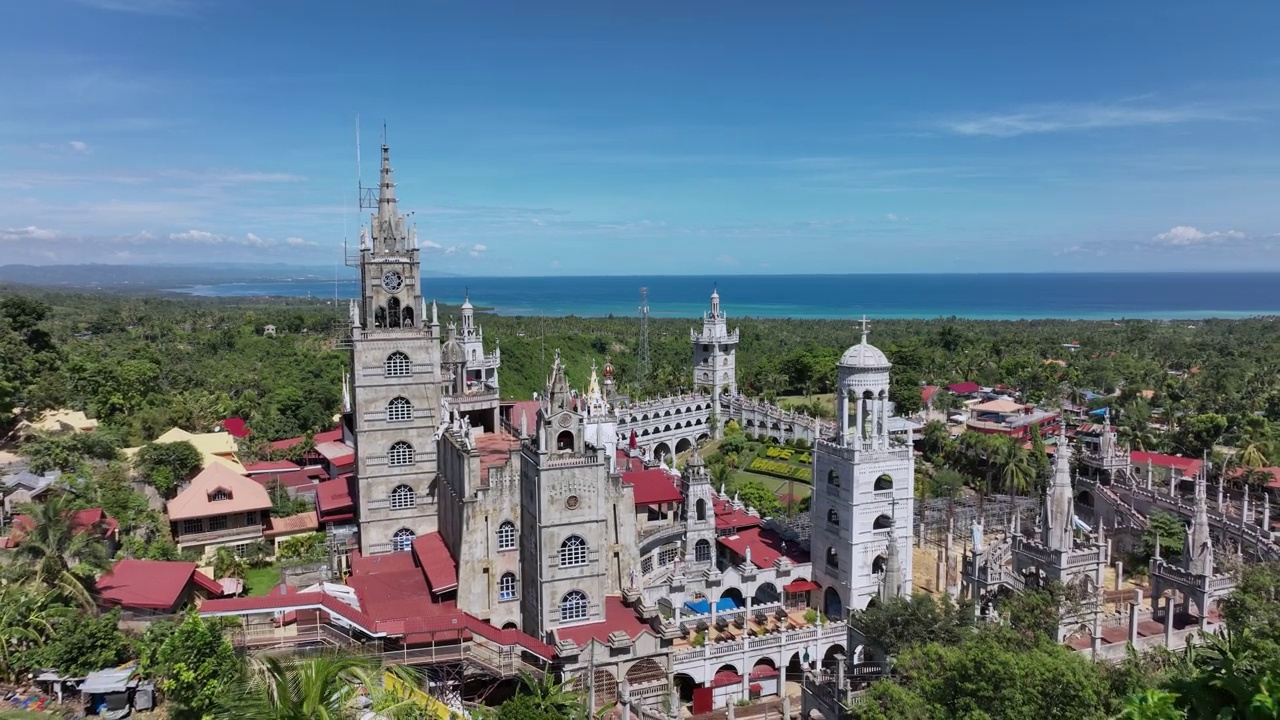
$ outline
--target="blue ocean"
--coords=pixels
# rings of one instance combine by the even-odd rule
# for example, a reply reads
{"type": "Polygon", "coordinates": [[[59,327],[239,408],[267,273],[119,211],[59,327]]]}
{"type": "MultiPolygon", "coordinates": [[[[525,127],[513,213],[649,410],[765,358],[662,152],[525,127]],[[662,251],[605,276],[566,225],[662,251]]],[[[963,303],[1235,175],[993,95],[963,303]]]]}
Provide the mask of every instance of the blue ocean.
{"type": "MultiPolygon", "coordinates": [[[[1280,314],[1280,273],[1105,274],[940,274],[597,277],[432,277],[425,280],[425,296],[450,304],[459,304],[467,291],[476,306],[504,315],[636,316],[642,287],[647,289],[651,317],[687,317],[698,316],[706,309],[712,289],[718,287],[726,313],[735,317],[836,319],[860,317],[891,318],[930,318],[954,316],[977,319],[1105,319],[1138,318],[1158,319],[1233,318],[1280,314]]],[[[227,297],[285,296],[346,299],[357,296],[355,280],[327,281],[312,278],[274,282],[217,284],[173,289],[198,296],[227,297]]]]}

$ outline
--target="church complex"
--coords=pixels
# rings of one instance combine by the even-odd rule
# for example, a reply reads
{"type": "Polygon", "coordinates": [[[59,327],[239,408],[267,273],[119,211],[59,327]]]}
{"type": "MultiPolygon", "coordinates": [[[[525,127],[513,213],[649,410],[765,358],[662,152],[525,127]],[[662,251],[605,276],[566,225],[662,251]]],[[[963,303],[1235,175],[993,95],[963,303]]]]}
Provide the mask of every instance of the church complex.
{"type": "MultiPolygon", "coordinates": [[[[320,583],[300,591],[283,586],[265,597],[212,599],[200,606],[203,616],[241,616],[240,642],[257,650],[321,644],[375,649],[389,661],[429,666],[435,695],[455,698],[523,672],[553,672],[588,693],[596,708],[617,702],[642,714],[677,718],[682,707],[696,713],[785,692],[785,683],[805,683],[805,707],[840,714],[822,702],[850,691],[846,670],[875,656],[846,624],[849,612],[912,592],[917,538],[913,432],[918,426],[895,416],[889,397],[891,363],[863,332],[838,362],[837,420],[825,423],[740,396],[734,364],[739,341],[715,293],[700,328],[691,330],[693,394],[635,403],[615,392],[612,366],[591,367],[587,388],[571,388],[558,351],[547,371],[546,389],[531,401],[503,405],[499,396],[500,350],[488,350],[468,297],[458,326],[441,327],[435,304],[425,299],[417,237],[398,208],[388,148],[383,145],[377,207],[358,247],[361,297],[350,306],[350,357],[340,441],[355,451],[345,499],[352,511],[326,520],[326,533],[342,547],[344,584],[320,583]],[[713,484],[698,444],[721,437],[730,420],[754,435],[811,443],[813,492],[805,522],[767,518],[713,484]]],[[[966,552],[953,550],[951,534],[938,562],[939,590],[973,595],[982,614],[997,593],[1047,579],[1085,588],[1073,615],[1064,615],[1062,641],[1084,625],[1096,650],[1103,642],[1102,586],[1111,546],[1102,526],[1138,533],[1136,503],[1159,504],[1162,494],[1131,472],[1108,427],[1080,464],[1090,475],[1073,490],[1068,446],[1062,442],[1047,503],[1034,533],[1015,526],[996,533],[976,522],[966,552]],[[1081,533],[1076,491],[1084,487],[1095,526],[1081,533]]],[[[1206,624],[1205,606],[1228,587],[1214,569],[1203,478],[1187,511],[1194,521],[1183,566],[1153,560],[1152,579],[1173,596],[1194,599],[1206,624]]]]}

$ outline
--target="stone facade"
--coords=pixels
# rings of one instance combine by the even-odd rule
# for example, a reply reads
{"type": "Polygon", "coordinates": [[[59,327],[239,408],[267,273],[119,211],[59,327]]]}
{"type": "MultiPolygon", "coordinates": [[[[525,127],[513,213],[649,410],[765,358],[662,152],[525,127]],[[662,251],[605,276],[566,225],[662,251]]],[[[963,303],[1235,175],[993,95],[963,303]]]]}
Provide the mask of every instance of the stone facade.
{"type": "Polygon", "coordinates": [[[884,595],[894,596],[911,592],[912,562],[911,544],[914,513],[914,462],[909,431],[905,439],[890,434],[891,405],[888,400],[890,363],[882,352],[867,343],[865,328],[861,343],[847,350],[839,362],[838,425],[834,439],[819,439],[813,450],[813,493],[811,501],[811,543],[815,581],[823,585],[823,609],[828,615],[839,617],[851,610],[863,610],[873,598],[884,595]],[[886,580],[893,586],[882,589],[886,580]]]}
{"type": "Polygon", "coordinates": [[[357,458],[358,500],[361,550],[367,554],[404,548],[415,536],[436,530],[436,458],[435,435],[440,418],[440,338],[433,305],[429,319],[423,298],[416,230],[408,232],[404,216],[397,211],[388,147],[383,145],[378,211],[372,216],[368,231],[362,228],[359,254],[361,299],[351,305],[351,421],[357,458]]]}
{"type": "Polygon", "coordinates": [[[691,330],[691,339],[694,349],[693,387],[695,391],[706,392],[715,397],[725,394],[737,395],[736,372],[736,352],[740,335],[737,329],[730,333],[727,327],[727,317],[721,309],[718,291],[713,291],[710,310],[703,315],[703,328],[701,333],[691,330]]]}

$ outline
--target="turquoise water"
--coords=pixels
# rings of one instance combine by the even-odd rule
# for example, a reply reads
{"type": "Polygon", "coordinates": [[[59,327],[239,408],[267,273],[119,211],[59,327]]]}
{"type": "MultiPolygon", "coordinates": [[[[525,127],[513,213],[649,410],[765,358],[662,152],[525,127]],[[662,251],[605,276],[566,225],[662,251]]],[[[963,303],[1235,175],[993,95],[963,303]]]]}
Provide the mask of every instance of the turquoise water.
{"type": "MultiPolygon", "coordinates": [[[[725,312],[735,317],[838,319],[866,316],[881,318],[927,318],[953,316],[980,319],[1236,318],[1263,315],[1280,315],[1280,273],[1187,273],[1183,274],[823,275],[612,277],[529,277],[427,278],[425,294],[444,303],[459,304],[468,288],[474,304],[504,315],[592,316],[637,315],[640,287],[648,287],[650,312],[653,317],[688,317],[700,315],[707,307],[709,294],[718,286],[725,312]]],[[[356,281],[300,281],[206,285],[174,289],[189,294],[218,297],[286,296],[348,299],[356,295],[356,281]]]]}

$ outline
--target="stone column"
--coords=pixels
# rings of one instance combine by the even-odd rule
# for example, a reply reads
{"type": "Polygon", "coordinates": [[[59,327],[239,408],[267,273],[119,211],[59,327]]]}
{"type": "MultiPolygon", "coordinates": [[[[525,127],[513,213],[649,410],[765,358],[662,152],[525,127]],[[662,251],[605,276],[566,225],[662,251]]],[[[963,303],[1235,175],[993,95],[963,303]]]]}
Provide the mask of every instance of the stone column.
{"type": "Polygon", "coordinates": [[[789,696],[786,691],[785,680],[785,675],[783,685],[781,688],[782,702],[782,720],[791,720],[791,704],[789,696]]]}
{"type": "Polygon", "coordinates": [[[630,686],[628,681],[624,678],[618,687],[619,697],[619,701],[621,709],[621,720],[630,720],[630,710],[631,700],[629,696],[630,686]]]}
{"type": "Polygon", "coordinates": [[[1166,608],[1164,622],[1165,620],[1165,644],[1166,648],[1170,648],[1173,640],[1175,605],[1175,598],[1171,596],[1167,598],[1165,602],[1166,608]]]}
{"type": "Polygon", "coordinates": [[[1114,584],[1114,590],[1118,591],[1122,589],[1123,561],[1117,561],[1114,563],[1116,574],[1114,584]]]}
{"type": "Polygon", "coordinates": [[[1138,639],[1138,627],[1140,615],[1140,608],[1143,597],[1142,589],[1135,589],[1133,602],[1129,607],[1128,630],[1128,641],[1131,646],[1136,648],[1138,639]]]}
{"type": "Polygon", "coordinates": [[[1178,481],[1178,474],[1175,470],[1170,470],[1168,494],[1170,498],[1176,498],[1176,492],[1178,481]]]}

